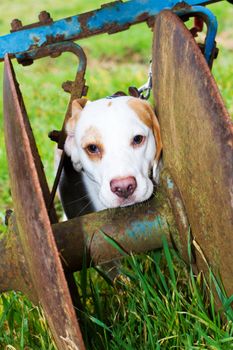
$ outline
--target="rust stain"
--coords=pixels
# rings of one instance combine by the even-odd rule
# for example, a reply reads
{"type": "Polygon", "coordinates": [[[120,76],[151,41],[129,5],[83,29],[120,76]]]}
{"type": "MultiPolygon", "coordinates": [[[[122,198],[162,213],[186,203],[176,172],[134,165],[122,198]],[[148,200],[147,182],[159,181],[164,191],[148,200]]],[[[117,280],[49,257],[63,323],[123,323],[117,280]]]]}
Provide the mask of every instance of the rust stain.
{"type": "MultiPolygon", "coordinates": [[[[229,296],[233,294],[233,243],[232,239],[233,209],[231,201],[231,189],[233,178],[233,134],[232,123],[206,61],[191,34],[180,19],[170,11],[163,11],[156,17],[154,29],[153,56],[152,73],[153,71],[154,98],[156,105],[156,109],[160,124],[163,141],[163,156],[164,166],[171,175],[179,190],[191,228],[193,236],[216,275],[220,274],[226,291],[229,296]]],[[[208,277],[209,271],[201,255],[196,253],[198,269],[204,271],[208,277]]]]}
{"type": "Polygon", "coordinates": [[[141,14],[137,17],[136,16],[136,21],[137,23],[146,21],[150,17],[148,12],[145,12],[141,14]]]}
{"type": "Polygon", "coordinates": [[[57,35],[55,36],[51,35],[47,35],[46,38],[46,42],[42,45],[46,45],[51,44],[58,42],[61,42],[65,40],[65,35],[63,34],[61,35],[57,35]]]}
{"type": "Polygon", "coordinates": [[[172,9],[172,11],[175,11],[173,12],[178,11],[184,9],[190,9],[193,7],[191,6],[184,1],[181,2],[177,3],[172,9]]]}
{"type": "MultiPolygon", "coordinates": [[[[52,333],[57,345],[61,349],[68,349],[61,340],[60,336],[65,334],[65,330],[69,331],[70,339],[76,343],[81,349],[85,349],[72,302],[67,283],[61,263],[52,231],[51,225],[46,206],[49,202],[50,196],[48,185],[43,171],[43,167],[38,153],[20,90],[14,74],[13,67],[7,55],[4,61],[4,116],[5,120],[4,127],[7,153],[11,185],[11,191],[16,213],[16,220],[23,253],[28,269],[28,273],[32,284],[35,297],[41,304],[45,312],[52,333]],[[33,198],[33,206],[30,199],[33,198]]],[[[51,220],[56,221],[56,217],[51,216],[51,220]]]]}
{"type": "Polygon", "coordinates": [[[36,45],[40,40],[41,39],[35,36],[32,37],[34,38],[32,38],[36,45]]]}

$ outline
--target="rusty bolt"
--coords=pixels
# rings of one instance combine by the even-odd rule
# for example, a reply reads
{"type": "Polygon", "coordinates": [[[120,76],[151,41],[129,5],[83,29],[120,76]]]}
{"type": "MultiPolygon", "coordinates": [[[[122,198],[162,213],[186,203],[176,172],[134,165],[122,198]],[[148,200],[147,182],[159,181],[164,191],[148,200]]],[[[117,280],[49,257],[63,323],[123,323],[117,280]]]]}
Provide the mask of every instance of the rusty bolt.
{"type": "Polygon", "coordinates": [[[71,93],[74,83],[73,81],[67,81],[63,83],[62,86],[63,90],[66,92],[71,93]]]}
{"type": "Polygon", "coordinates": [[[154,25],[155,21],[155,18],[153,17],[149,17],[146,22],[148,27],[152,29],[154,25]]]}
{"type": "Polygon", "coordinates": [[[11,28],[12,28],[11,32],[16,31],[22,28],[22,24],[21,20],[17,19],[13,19],[11,23],[11,28]]]}
{"type": "Polygon", "coordinates": [[[47,11],[41,11],[38,17],[40,22],[43,23],[51,23],[52,21],[52,19],[50,15],[47,11]]]}
{"type": "Polygon", "coordinates": [[[61,52],[52,52],[50,55],[51,58],[56,58],[60,56],[61,54],[61,52]]]}

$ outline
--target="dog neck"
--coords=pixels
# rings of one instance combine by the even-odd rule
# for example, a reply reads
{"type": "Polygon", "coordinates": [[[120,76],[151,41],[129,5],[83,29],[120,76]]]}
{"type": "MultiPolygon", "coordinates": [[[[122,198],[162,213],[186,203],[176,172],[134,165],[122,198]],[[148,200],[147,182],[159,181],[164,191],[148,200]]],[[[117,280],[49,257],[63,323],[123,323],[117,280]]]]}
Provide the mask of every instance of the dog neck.
{"type": "MultiPolygon", "coordinates": [[[[92,200],[92,195],[87,187],[91,184],[85,185],[84,177],[83,173],[75,171],[72,164],[70,157],[65,156],[64,166],[59,184],[59,192],[62,203],[63,208],[68,219],[71,219],[78,216],[87,214],[96,210],[98,210],[98,203],[94,204],[92,200]]],[[[95,191],[90,188],[90,190],[94,193],[95,191]]]]}

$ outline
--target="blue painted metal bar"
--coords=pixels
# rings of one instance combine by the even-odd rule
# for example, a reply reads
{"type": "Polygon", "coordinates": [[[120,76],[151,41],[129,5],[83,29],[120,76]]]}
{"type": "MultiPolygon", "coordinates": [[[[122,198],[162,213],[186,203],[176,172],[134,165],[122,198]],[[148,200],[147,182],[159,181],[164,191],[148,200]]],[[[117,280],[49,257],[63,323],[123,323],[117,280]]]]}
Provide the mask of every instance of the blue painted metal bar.
{"type": "Polygon", "coordinates": [[[58,42],[63,41],[79,39],[101,33],[111,33],[128,29],[131,25],[145,21],[156,15],[161,11],[165,9],[173,9],[177,14],[184,7],[210,4],[211,3],[224,0],[187,0],[186,3],[175,0],[131,0],[125,2],[117,1],[103,5],[100,9],[56,21],[49,24],[37,24],[33,27],[23,29],[4,36],[0,37],[0,61],[4,59],[5,54],[8,54],[12,57],[16,57],[17,54],[25,52],[58,42]]]}
{"type": "Polygon", "coordinates": [[[213,50],[215,46],[215,39],[217,31],[218,25],[216,17],[213,14],[210,10],[204,7],[200,6],[194,6],[196,7],[192,7],[189,9],[182,9],[177,12],[177,15],[180,16],[187,14],[191,16],[199,15],[198,16],[204,18],[202,19],[206,22],[207,28],[207,32],[205,42],[205,46],[204,55],[209,65],[211,64],[211,62],[213,50]]]}

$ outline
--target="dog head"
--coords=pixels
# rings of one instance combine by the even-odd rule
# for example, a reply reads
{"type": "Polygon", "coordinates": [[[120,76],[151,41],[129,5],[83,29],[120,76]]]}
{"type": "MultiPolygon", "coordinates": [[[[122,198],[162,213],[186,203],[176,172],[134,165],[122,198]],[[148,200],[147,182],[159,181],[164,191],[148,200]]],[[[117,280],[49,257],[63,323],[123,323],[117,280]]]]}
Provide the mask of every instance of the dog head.
{"type": "Polygon", "coordinates": [[[94,102],[88,102],[84,99],[74,100],[72,106],[72,116],[68,121],[66,126],[67,136],[65,144],[65,151],[71,158],[74,168],[78,171],[83,170],[87,177],[94,183],[98,198],[104,208],[108,208],[129,205],[146,200],[153,194],[153,184],[150,178],[152,168],[154,181],[158,178],[158,163],[160,158],[162,147],[159,124],[155,115],[150,105],[145,101],[137,98],[125,96],[110,99],[101,99],[94,102]]]}

